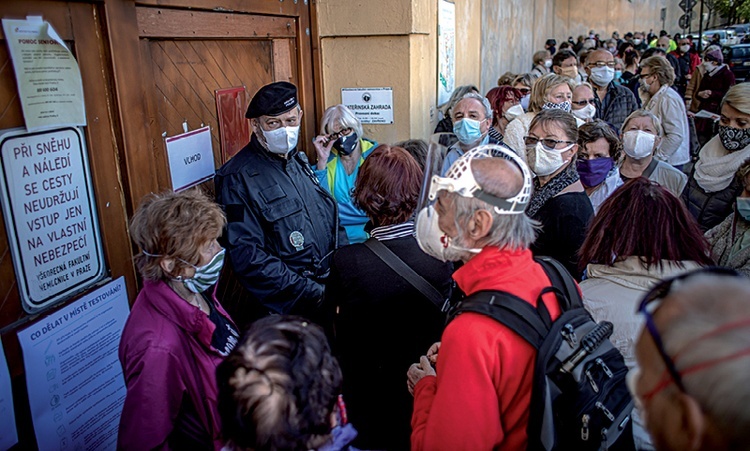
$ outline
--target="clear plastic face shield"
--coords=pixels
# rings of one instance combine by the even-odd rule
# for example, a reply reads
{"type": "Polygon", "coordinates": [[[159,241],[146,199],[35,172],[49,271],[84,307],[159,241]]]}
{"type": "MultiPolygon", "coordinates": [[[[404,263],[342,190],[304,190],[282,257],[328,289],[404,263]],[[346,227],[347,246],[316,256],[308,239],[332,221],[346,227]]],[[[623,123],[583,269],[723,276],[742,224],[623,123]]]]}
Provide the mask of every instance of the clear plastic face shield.
{"type": "MultiPolygon", "coordinates": [[[[502,146],[491,144],[477,147],[461,155],[456,148],[448,149],[440,143],[440,137],[434,135],[429,146],[425,166],[425,172],[417,210],[417,219],[416,223],[417,239],[421,247],[426,253],[444,261],[452,260],[450,249],[452,239],[439,229],[435,204],[441,191],[454,193],[460,196],[477,198],[492,206],[496,214],[523,214],[531,196],[532,188],[532,175],[526,164],[512,151],[502,146]],[[511,162],[517,166],[523,175],[523,186],[517,194],[510,198],[501,198],[484,191],[474,177],[471,168],[472,162],[484,158],[501,158],[511,162]]],[[[476,249],[460,249],[469,252],[476,252],[476,249]]]]}

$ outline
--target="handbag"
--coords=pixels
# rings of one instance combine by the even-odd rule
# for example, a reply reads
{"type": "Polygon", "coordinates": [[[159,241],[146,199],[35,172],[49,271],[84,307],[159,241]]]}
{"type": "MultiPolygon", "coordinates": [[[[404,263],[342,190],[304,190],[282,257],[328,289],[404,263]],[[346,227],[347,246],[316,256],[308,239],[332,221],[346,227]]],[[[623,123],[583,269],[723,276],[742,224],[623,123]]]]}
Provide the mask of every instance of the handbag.
{"type": "Polygon", "coordinates": [[[408,282],[437,307],[442,312],[447,312],[450,305],[449,299],[444,298],[440,292],[430,283],[417,273],[400,258],[383,244],[375,238],[371,237],[364,243],[371,251],[400,276],[408,282]]]}

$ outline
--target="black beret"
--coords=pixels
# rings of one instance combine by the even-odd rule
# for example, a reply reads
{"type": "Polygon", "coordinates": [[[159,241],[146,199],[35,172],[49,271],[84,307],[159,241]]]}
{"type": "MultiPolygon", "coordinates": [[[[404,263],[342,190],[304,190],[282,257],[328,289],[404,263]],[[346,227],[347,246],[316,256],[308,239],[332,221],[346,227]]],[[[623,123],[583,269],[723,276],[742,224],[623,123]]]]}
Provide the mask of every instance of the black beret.
{"type": "Polygon", "coordinates": [[[285,113],[298,105],[296,86],[288,82],[276,82],[264,86],[255,94],[251,101],[246,114],[246,118],[257,118],[261,116],[276,116],[285,113]]]}

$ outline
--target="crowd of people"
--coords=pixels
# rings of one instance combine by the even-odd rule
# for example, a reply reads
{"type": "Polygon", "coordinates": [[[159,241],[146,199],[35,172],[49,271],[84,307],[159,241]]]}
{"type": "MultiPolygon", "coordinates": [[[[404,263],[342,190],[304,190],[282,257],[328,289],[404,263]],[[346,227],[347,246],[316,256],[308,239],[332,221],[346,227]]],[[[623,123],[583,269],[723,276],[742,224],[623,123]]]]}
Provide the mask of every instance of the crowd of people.
{"type": "MultiPolygon", "coordinates": [[[[487,292],[499,292],[528,304],[549,325],[566,315],[559,279],[548,274],[539,257],[550,257],[562,264],[564,279],[580,294],[583,307],[596,322],[611,325],[611,343],[624,360],[634,408],[620,427],[633,433],[622,449],[748,449],[750,435],[750,390],[743,379],[750,373],[750,83],[736,83],[716,46],[699,54],[691,37],[634,33],[603,39],[593,33],[558,44],[553,38],[531,56],[529,73],[504,73],[485,97],[475,86],[457,86],[432,137],[382,145],[367,138],[359,118],[343,104],[327,108],[310,147],[298,142],[302,111],[294,84],[279,81],[262,87],[253,97],[246,114],[252,128],[251,142],[215,173],[215,201],[197,190],[151,195],[140,204],[129,227],[143,284],[122,335],[119,354],[127,388],[117,444],[120,449],[172,448],[248,450],[447,449],[524,449],[530,444],[530,426],[535,420],[537,347],[513,328],[480,312],[454,312],[466,300],[487,292]],[[224,286],[236,287],[230,302],[224,286]]],[[[589,415],[583,415],[573,432],[580,440],[607,445],[606,429],[589,432],[589,415]]],[[[602,383],[588,369],[579,374],[587,390],[599,393],[602,383]]],[[[613,422],[615,407],[597,403],[603,421],[613,422]]],[[[599,359],[599,378],[617,379],[599,359]]],[[[579,339],[566,328],[562,337],[573,346],[579,339]]]]}

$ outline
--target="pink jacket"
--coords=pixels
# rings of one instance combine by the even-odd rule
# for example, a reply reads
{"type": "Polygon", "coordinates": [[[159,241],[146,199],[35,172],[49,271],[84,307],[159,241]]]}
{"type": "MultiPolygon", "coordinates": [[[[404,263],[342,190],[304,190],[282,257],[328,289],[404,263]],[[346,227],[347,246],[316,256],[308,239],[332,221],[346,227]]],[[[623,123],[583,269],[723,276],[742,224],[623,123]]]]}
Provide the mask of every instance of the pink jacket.
{"type": "MultiPolygon", "coordinates": [[[[139,293],[123,331],[119,349],[119,355],[127,390],[120,422],[118,438],[118,449],[165,449],[169,447],[167,442],[182,404],[183,396],[188,396],[194,405],[203,428],[212,435],[215,449],[221,449],[219,418],[217,408],[217,386],[215,378],[216,368],[223,359],[222,355],[209,344],[216,326],[209,319],[207,315],[178,296],[166,283],[145,281],[143,289],[139,293]]],[[[225,317],[230,318],[213,295],[214,306],[225,317]]]]}

